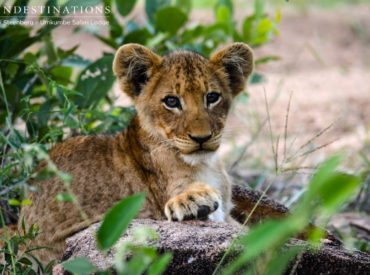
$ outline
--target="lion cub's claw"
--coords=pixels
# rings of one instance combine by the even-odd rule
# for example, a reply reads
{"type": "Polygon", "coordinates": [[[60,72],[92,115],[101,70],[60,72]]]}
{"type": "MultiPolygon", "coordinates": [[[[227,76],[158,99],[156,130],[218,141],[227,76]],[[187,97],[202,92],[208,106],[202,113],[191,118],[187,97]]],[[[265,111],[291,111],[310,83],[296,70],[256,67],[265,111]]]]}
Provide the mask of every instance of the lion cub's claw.
{"type": "Polygon", "coordinates": [[[205,187],[201,186],[190,190],[180,194],[172,198],[166,203],[165,208],[165,214],[169,221],[173,221],[192,220],[190,219],[206,220],[208,217],[208,215],[217,210],[221,203],[221,198],[217,191],[210,187],[205,187]]]}

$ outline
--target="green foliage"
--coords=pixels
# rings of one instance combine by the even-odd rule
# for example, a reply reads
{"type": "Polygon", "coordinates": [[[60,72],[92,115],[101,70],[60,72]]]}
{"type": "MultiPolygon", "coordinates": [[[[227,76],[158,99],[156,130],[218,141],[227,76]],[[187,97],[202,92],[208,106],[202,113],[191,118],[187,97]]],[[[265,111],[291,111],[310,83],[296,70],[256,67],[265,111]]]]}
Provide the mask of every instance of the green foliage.
{"type": "Polygon", "coordinates": [[[144,201],[145,195],[142,193],[127,197],[123,200],[114,206],[106,215],[101,226],[98,231],[97,235],[97,239],[99,247],[104,250],[108,249],[118,240],[122,233],[127,227],[132,219],[136,216],[140,209],[144,201]]]}
{"type": "Polygon", "coordinates": [[[143,274],[158,275],[163,273],[166,267],[172,258],[170,253],[164,253],[162,256],[157,253],[155,245],[153,246],[158,239],[157,233],[151,228],[142,227],[140,228],[136,228],[132,233],[132,238],[120,244],[115,255],[114,264],[115,270],[120,274],[129,274],[138,275],[143,274]],[[122,258],[129,258],[126,262],[122,261],[122,258]],[[151,245],[148,245],[150,241],[151,245]]]}
{"type": "Polygon", "coordinates": [[[112,55],[106,55],[101,58],[95,62],[86,67],[80,74],[77,80],[75,89],[80,92],[79,93],[74,100],[76,104],[79,108],[87,108],[89,107],[94,108],[107,94],[110,90],[114,82],[115,78],[111,69],[112,64],[114,56],[112,55]]]}
{"type": "Polygon", "coordinates": [[[27,230],[25,225],[26,224],[22,223],[22,232],[11,236],[5,227],[4,234],[0,237],[0,241],[4,244],[3,245],[0,250],[0,257],[2,260],[0,264],[0,270],[1,274],[51,274],[52,268],[56,261],[51,261],[47,265],[43,265],[33,254],[33,251],[41,249],[46,249],[48,248],[37,247],[33,247],[29,245],[30,241],[35,239],[39,232],[37,226],[33,225],[27,230]]]}
{"type": "Polygon", "coordinates": [[[74,259],[64,262],[63,265],[64,269],[75,274],[91,274],[96,271],[96,269],[87,259],[83,258],[74,258],[74,259]]]}
{"type": "MultiPolygon", "coordinates": [[[[151,1],[147,0],[145,3],[145,10],[149,21],[145,26],[140,26],[134,21],[129,21],[126,27],[121,27],[121,33],[116,31],[119,27],[116,19],[108,19],[112,24],[113,20],[116,23],[110,25],[110,37],[103,37],[96,33],[96,37],[116,50],[121,43],[139,43],[152,47],[157,52],[161,54],[166,53],[175,49],[182,48],[196,51],[207,56],[217,47],[222,44],[233,41],[239,41],[244,42],[256,47],[268,42],[277,34],[277,25],[280,20],[280,14],[278,11],[273,19],[265,14],[263,2],[259,0],[255,0],[255,8],[254,13],[244,19],[243,29],[238,30],[237,25],[233,17],[234,12],[233,1],[229,0],[218,0],[214,6],[215,22],[208,24],[196,25],[192,24],[189,28],[187,23],[189,19],[187,15],[191,12],[192,5],[192,1],[188,0],[159,0],[151,1]]],[[[109,4],[109,0],[104,1],[109,4]]]]}
{"type": "Polygon", "coordinates": [[[174,7],[165,7],[167,8],[160,9],[155,15],[155,23],[158,30],[165,33],[176,34],[178,30],[182,27],[187,20],[187,16],[181,9],[174,7]],[[171,22],[170,24],[168,23],[171,22]]]}
{"type": "MultiPolygon", "coordinates": [[[[142,274],[157,275],[162,274],[171,259],[171,253],[158,254],[155,246],[149,246],[148,242],[154,243],[158,238],[157,233],[151,228],[140,227],[135,229],[132,233],[132,239],[126,241],[117,245],[113,265],[114,269],[117,274],[123,274],[138,275],[142,274]]],[[[110,209],[105,216],[101,225],[97,233],[97,241],[100,248],[106,250],[111,249],[125,231],[132,220],[139,212],[145,198],[145,194],[141,193],[124,198],[110,209]]],[[[110,271],[100,271],[85,258],[75,258],[63,263],[63,267],[70,272],[77,274],[90,274],[98,271],[98,274],[111,274],[110,271]]]]}
{"type": "Polygon", "coordinates": [[[129,14],[132,10],[134,7],[136,3],[136,0],[125,0],[127,1],[116,0],[115,2],[118,10],[120,14],[120,15],[125,16],[129,14]]]}
{"type": "MultiPolygon", "coordinates": [[[[319,222],[321,228],[325,227],[329,217],[339,210],[343,203],[353,196],[358,189],[362,182],[359,177],[336,171],[339,164],[339,157],[332,157],[321,165],[311,180],[307,191],[301,200],[292,211],[291,215],[279,220],[268,220],[254,227],[247,233],[237,238],[238,239],[234,242],[238,244],[238,249],[242,248],[242,253],[230,264],[223,270],[222,274],[233,274],[243,268],[249,267],[250,270],[257,270],[256,274],[284,274],[288,263],[308,247],[288,247],[285,245],[289,238],[297,235],[303,232],[309,226],[311,221],[315,220],[319,222]]],[[[325,237],[325,231],[316,227],[315,229],[309,232],[309,239],[313,247],[318,247],[321,238],[325,237]]],[[[234,248],[230,248],[229,252],[234,248]]]]}

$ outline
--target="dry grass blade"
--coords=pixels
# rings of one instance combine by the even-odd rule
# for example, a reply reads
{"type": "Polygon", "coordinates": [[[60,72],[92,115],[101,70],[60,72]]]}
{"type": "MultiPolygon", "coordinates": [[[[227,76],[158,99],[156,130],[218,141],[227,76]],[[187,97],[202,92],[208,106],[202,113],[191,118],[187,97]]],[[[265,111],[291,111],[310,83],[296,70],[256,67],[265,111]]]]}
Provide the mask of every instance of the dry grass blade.
{"type": "Polygon", "coordinates": [[[308,150],[299,155],[296,156],[290,159],[291,160],[293,160],[301,157],[306,156],[312,153],[322,149],[330,145],[339,140],[339,138],[336,139],[331,141],[327,143],[321,145],[310,150],[308,150]]]}
{"type": "Polygon", "coordinates": [[[318,132],[308,140],[306,142],[299,146],[299,147],[295,153],[291,156],[286,159],[287,162],[291,161],[301,156],[300,154],[298,157],[297,156],[297,154],[303,149],[310,144],[312,144],[312,142],[321,136],[333,127],[334,123],[335,122],[333,122],[323,129],[318,132]]]}
{"type": "Polygon", "coordinates": [[[287,159],[286,158],[286,152],[287,146],[286,148],[287,142],[287,137],[288,127],[289,117],[291,102],[293,92],[290,93],[290,94],[288,103],[286,112],[284,128],[284,147],[283,160],[287,159]]]}
{"type": "MultiPolygon", "coordinates": [[[[229,172],[234,170],[240,162],[244,157],[251,145],[253,145],[257,138],[268,121],[268,117],[266,117],[258,127],[254,134],[252,136],[249,142],[248,142],[241,148],[241,152],[234,162],[231,164],[228,170],[229,172]]],[[[282,91],[283,80],[279,80],[278,87],[271,101],[271,106],[273,106],[280,95],[282,91]]]]}
{"type": "Polygon", "coordinates": [[[274,145],[274,140],[272,130],[271,119],[270,115],[269,106],[266,93],[266,91],[264,88],[264,98],[266,111],[267,115],[267,119],[269,127],[270,137],[272,152],[274,157],[275,167],[275,171],[277,174],[278,170],[278,153],[277,153],[279,142],[279,136],[276,143],[276,148],[274,145]]]}
{"type": "Polygon", "coordinates": [[[243,158],[251,145],[254,144],[254,143],[259,135],[266,124],[268,120],[266,117],[258,128],[257,131],[255,131],[251,138],[249,142],[245,144],[241,150],[241,152],[238,157],[230,166],[228,170],[231,171],[235,169],[238,164],[243,158]]]}
{"type": "Polygon", "coordinates": [[[276,141],[275,150],[274,160],[275,168],[275,174],[277,175],[279,173],[280,169],[278,161],[279,160],[278,156],[279,157],[278,153],[280,138],[280,136],[278,136],[276,141]]]}
{"type": "Polygon", "coordinates": [[[308,166],[303,166],[299,167],[293,167],[281,169],[280,172],[284,173],[285,172],[295,171],[306,170],[316,170],[317,168],[318,167],[308,166]]]}

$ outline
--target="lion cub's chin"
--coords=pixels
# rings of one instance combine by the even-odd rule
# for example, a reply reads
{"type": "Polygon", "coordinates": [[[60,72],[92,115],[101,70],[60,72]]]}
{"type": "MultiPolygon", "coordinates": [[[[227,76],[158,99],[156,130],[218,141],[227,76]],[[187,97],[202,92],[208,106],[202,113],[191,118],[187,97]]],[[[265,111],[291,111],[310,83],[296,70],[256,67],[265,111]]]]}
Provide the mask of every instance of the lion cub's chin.
{"type": "Polygon", "coordinates": [[[192,166],[195,166],[201,164],[209,163],[213,162],[216,158],[216,152],[214,151],[199,151],[189,154],[180,154],[181,158],[185,161],[184,162],[192,166]]]}

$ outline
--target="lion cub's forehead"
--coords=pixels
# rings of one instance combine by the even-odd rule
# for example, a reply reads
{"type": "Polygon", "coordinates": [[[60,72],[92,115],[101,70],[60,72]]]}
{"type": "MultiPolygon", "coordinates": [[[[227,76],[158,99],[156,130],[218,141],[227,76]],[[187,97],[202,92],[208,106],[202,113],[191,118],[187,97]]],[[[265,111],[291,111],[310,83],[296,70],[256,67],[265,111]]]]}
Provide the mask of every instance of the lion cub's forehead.
{"type": "Polygon", "coordinates": [[[176,51],[164,57],[163,64],[164,69],[168,72],[175,72],[177,77],[183,76],[187,78],[201,77],[202,75],[206,75],[209,71],[209,61],[198,53],[187,51],[176,51]]]}
{"type": "Polygon", "coordinates": [[[188,51],[176,51],[164,57],[163,64],[162,62],[163,73],[166,79],[170,81],[176,91],[180,93],[193,91],[204,92],[207,90],[211,80],[211,71],[209,63],[209,60],[197,53],[188,51]]]}

